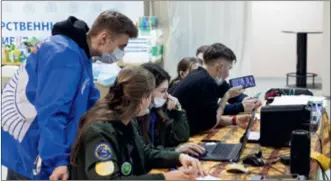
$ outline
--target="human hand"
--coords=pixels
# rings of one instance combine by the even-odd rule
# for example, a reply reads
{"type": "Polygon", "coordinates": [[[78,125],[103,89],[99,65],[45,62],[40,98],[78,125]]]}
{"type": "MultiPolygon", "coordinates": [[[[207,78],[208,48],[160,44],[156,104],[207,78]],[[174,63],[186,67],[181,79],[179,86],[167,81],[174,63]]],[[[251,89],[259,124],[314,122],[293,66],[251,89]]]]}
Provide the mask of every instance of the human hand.
{"type": "Polygon", "coordinates": [[[50,177],[48,178],[51,180],[67,180],[69,179],[69,175],[68,168],[67,166],[59,166],[55,168],[52,173],[50,177]]]}
{"type": "Polygon", "coordinates": [[[168,110],[172,110],[176,108],[177,105],[179,105],[179,102],[177,98],[172,96],[171,96],[169,93],[167,97],[168,99],[167,104],[167,108],[168,110]]]}
{"type": "Polygon", "coordinates": [[[246,98],[242,101],[243,109],[244,107],[244,112],[248,113],[253,111],[256,107],[256,101],[257,103],[256,99],[250,98],[246,98]]]}
{"type": "Polygon", "coordinates": [[[175,151],[180,153],[191,154],[197,156],[198,156],[205,153],[206,150],[201,146],[197,144],[193,143],[187,143],[189,144],[182,145],[175,150],[175,151]]]}
{"type": "Polygon", "coordinates": [[[179,160],[183,167],[183,169],[192,169],[197,173],[195,174],[200,174],[201,176],[205,176],[206,174],[202,169],[200,161],[196,159],[185,154],[180,154],[179,160]]]}
{"type": "Polygon", "coordinates": [[[246,90],[241,86],[237,86],[239,87],[233,87],[229,89],[226,93],[229,97],[230,98],[232,98],[238,96],[246,90]]]}
{"type": "MultiPolygon", "coordinates": [[[[237,115],[236,118],[236,124],[240,127],[244,129],[246,129],[248,125],[249,121],[251,118],[251,114],[246,114],[248,115],[237,115]]],[[[251,123],[254,124],[254,122],[251,123]]]]}
{"type": "Polygon", "coordinates": [[[262,106],[262,101],[258,99],[257,99],[255,104],[256,106],[255,107],[256,109],[262,106]]]}
{"type": "Polygon", "coordinates": [[[242,104],[244,108],[244,112],[248,112],[248,113],[253,111],[255,109],[259,108],[262,104],[262,103],[259,99],[247,97],[243,99],[242,104]]]}
{"type": "Polygon", "coordinates": [[[163,173],[163,174],[165,178],[165,180],[194,180],[191,178],[192,176],[183,170],[174,170],[176,171],[172,171],[165,173],[163,173]]]}
{"type": "MultiPolygon", "coordinates": [[[[197,171],[196,173],[196,170],[191,167],[187,169],[188,168],[181,167],[177,169],[180,170],[184,172],[186,174],[190,176],[190,180],[196,180],[196,178],[200,175],[197,171]]],[[[208,174],[204,173],[202,174],[206,175],[208,174]]]]}

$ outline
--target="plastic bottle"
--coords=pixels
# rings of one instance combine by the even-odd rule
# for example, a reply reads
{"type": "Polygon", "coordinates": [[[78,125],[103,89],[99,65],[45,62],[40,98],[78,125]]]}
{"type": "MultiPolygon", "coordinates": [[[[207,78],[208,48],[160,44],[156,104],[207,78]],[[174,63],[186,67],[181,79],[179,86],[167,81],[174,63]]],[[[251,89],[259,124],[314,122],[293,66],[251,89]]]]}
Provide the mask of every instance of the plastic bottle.
{"type": "Polygon", "coordinates": [[[157,56],[158,52],[157,41],[157,36],[154,35],[154,37],[152,34],[151,39],[151,53],[152,59],[157,56]]]}
{"type": "Polygon", "coordinates": [[[2,50],[2,63],[5,63],[10,60],[8,60],[9,58],[9,51],[7,47],[7,46],[6,44],[2,50]]]}
{"type": "Polygon", "coordinates": [[[13,62],[16,63],[20,63],[20,59],[21,51],[17,49],[13,50],[13,59],[14,57],[13,62]]]}
{"type": "Polygon", "coordinates": [[[163,55],[163,34],[161,30],[160,29],[160,33],[157,39],[157,42],[156,42],[158,49],[158,55],[161,56],[163,55]]]}
{"type": "Polygon", "coordinates": [[[19,60],[21,63],[25,61],[27,56],[27,54],[28,54],[26,49],[21,49],[20,54],[19,60]]]}

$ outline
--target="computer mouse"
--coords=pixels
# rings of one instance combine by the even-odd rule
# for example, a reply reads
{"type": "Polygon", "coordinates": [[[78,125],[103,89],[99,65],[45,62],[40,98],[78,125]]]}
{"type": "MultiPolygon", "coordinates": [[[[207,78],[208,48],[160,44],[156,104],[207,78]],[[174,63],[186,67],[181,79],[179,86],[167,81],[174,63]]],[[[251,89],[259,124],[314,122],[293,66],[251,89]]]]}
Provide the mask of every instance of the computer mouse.
{"type": "Polygon", "coordinates": [[[249,156],[243,160],[243,163],[246,164],[253,166],[264,166],[264,160],[263,162],[262,158],[255,156],[257,155],[251,155],[253,156],[249,156]]]}
{"type": "Polygon", "coordinates": [[[249,171],[248,169],[244,167],[244,165],[236,163],[233,163],[231,164],[226,167],[226,171],[232,173],[248,173],[249,171]]]}

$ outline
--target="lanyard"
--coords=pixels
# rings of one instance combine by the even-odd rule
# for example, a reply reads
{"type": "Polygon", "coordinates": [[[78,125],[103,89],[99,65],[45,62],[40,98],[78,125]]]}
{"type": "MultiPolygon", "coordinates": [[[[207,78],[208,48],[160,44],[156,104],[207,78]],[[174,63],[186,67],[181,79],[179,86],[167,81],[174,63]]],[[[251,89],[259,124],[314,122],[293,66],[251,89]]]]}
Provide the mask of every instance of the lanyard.
{"type": "Polygon", "coordinates": [[[151,120],[150,125],[151,131],[150,129],[151,135],[151,139],[153,146],[154,144],[155,130],[156,115],[156,114],[153,110],[150,115],[151,115],[151,120]]]}

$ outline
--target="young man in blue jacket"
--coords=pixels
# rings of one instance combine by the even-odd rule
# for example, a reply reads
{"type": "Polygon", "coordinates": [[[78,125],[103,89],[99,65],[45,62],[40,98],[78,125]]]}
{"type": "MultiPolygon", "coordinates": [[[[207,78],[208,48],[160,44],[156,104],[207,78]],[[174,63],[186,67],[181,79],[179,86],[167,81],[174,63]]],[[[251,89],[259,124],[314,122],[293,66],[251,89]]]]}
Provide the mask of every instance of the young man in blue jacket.
{"type": "Polygon", "coordinates": [[[4,89],[2,95],[2,123],[1,127],[2,145],[2,164],[8,168],[8,179],[38,179],[65,180],[69,178],[68,170],[71,145],[75,137],[80,117],[99,99],[100,95],[93,82],[91,56],[101,56],[104,63],[113,63],[123,58],[125,48],[130,38],[137,37],[138,31],[133,22],[123,14],[113,11],[104,11],[97,18],[90,29],[84,21],[71,16],[66,20],[55,24],[52,30],[52,35],[37,47],[37,52],[31,54],[18,70],[4,89]]]}

